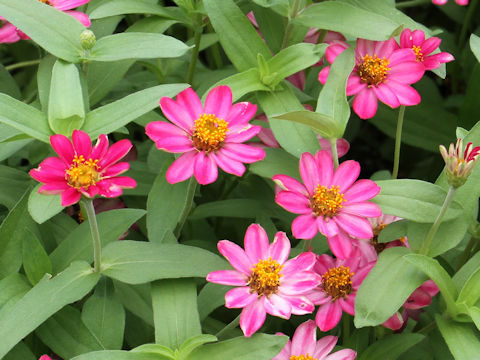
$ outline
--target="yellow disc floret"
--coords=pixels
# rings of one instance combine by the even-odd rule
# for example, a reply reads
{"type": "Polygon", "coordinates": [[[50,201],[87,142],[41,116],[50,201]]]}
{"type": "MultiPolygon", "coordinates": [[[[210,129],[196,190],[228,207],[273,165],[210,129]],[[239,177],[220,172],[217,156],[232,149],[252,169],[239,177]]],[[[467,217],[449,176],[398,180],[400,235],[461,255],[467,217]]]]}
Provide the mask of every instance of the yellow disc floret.
{"type": "Polygon", "coordinates": [[[200,151],[204,151],[208,152],[220,149],[226,137],[226,133],[228,132],[228,124],[225,120],[217,118],[214,114],[202,114],[195,122],[192,140],[196,148],[200,151]]]}
{"type": "Polygon", "coordinates": [[[324,291],[328,294],[332,296],[333,300],[335,300],[341,297],[346,298],[348,294],[352,293],[352,276],[355,274],[350,272],[350,268],[342,265],[328,270],[329,271],[322,275],[322,286],[324,291]]]}
{"type": "Polygon", "coordinates": [[[421,62],[425,61],[424,60],[424,59],[421,47],[419,46],[414,45],[412,48],[416,56],[416,61],[421,62]]]}
{"type": "Polygon", "coordinates": [[[312,356],[307,353],[308,354],[302,355],[294,355],[290,356],[289,360],[317,360],[317,359],[312,357],[312,356]]]}
{"type": "Polygon", "coordinates": [[[280,284],[280,278],[283,276],[280,272],[284,266],[279,264],[276,260],[269,259],[267,260],[259,260],[252,269],[252,272],[249,278],[248,283],[251,289],[251,293],[256,292],[260,296],[264,295],[268,296],[276,292],[280,284]]]}
{"type": "Polygon", "coordinates": [[[346,201],[343,194],[339,192],[339,186],[332,185],[330,188],[322,185],[317,185],[315,192],[310,201],[311,208],[316,216],[322,216],[331,218],[337,214],[338,210],[343,207],[342,203],[346,201]]]}
{"type": "Polygon", "coordinates": [[[99,168],[97,164],[99,160],[95,160],[91,159],[87,160],[84,159],[83,155],[78,156],[76,154],[70,167],[66,172],[65,178],[70,186],[77,189],[81,189],[88,190],[89,186],[94,185],[101,179],[98,172],[99,168]]]}
{"type": "Polygon", "coordinates": [[[388,67],[390,61],[384,57],[380,58],[375,55],[373,57],[367,54],[362,58],[363,62],[359,64],[357,68],[358,74],[362,81],[362,82],[367,83],[368,86],[377,86],[382,83],[386,81],[387,72],[392,68],[388,67]]]}

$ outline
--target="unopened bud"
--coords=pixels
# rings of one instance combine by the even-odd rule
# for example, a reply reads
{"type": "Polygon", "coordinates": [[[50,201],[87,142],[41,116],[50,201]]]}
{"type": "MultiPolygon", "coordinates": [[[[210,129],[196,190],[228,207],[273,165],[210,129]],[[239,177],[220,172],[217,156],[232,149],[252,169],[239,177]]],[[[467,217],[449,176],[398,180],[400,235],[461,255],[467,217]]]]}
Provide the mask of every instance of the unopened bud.
{"type": "Polygon", "coordinates": [[[471,142],[463,149],[463,140],[459,138],[456,144],[451,143],[448,150],[442,145],[440,145],[440,152],[445,161],[446,167],[446,175],[448,183],[453,187],[457,188],[461,186],[466,182],[474,167],[480,154],[480,146],[474,147],[471,142]]]}
{"type": "Polygon", "coordinates": [[[96,38],[94,34],[91,30],[86,29],[81,33],[80,38],[81,45],[85,50],[89,50],[93,48],[95,44],[96,40],[96,38]]]}

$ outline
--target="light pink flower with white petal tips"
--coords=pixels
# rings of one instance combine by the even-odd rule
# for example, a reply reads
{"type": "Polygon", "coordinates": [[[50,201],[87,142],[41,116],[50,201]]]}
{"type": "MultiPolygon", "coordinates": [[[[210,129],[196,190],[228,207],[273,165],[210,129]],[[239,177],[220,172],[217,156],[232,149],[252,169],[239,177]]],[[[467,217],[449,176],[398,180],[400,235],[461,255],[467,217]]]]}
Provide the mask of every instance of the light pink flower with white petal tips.
{"type": "Polygon", "coordinates": [[[244,241],[245,250],[231,241],[223,240],[218,243],[218,248],[221,254],[226,257],[235,270],[227,270],[215,271],[208,274],[206,279],[210,282],[237,287],[227,292],[225,296],[225,307],[230,308],[243,308],[240,318],[240,326],[246,337],[250,337],[254,333],[263,325],[267,314],[287,319],[293,314],[300,315],[310,313],[314,310],[314,306],[304,295],[320,284],[320,277],[311,270],[315,263],[315,255],[310,252],[305,252],[292,259],[288,260],[290,249],[290,241],[283,232],[278,232],[275,236],[274,242],[270,244],[265,230],[259,224],[251,224],[246,232],[244,241]]]}

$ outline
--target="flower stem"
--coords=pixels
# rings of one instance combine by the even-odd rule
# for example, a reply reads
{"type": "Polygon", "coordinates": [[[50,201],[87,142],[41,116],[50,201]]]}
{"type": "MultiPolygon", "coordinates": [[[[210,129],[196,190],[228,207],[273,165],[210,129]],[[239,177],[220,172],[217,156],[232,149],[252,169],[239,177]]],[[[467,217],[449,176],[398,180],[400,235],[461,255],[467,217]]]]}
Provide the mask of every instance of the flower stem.
{"type": "Polygon", "coordinates": [[[401,104],[399,111],[399,113],[397,123],[396,137],[395,141],[394,160],[394,164],[392,174],[392,179],[397,179],[398,175],[400,156],[401,141],[403,124],[405,110],[405,106],[401,104]]]}
{"type": "Polygon", "coordinates": [[[293,5],[292,10],[288,18],[288,23],[285,29],[285,31],[281,47],[281,49],[283,49],[287,47],[293,30],[293,26],[292,19],[294,19],[297,15],[299,10],[300,4],[300,0],[295,0],[293,5]]]}
{"type": "Polygon", "coordinates": [[[480,240],[473,236],[471,236],[471,237],[461,256],[459,262],[457,266],[457,271],[466,263],[469,258],[469,257],[474,246],[478,241],[478,240],[480,240]]]}
{"type": "Polygon", "coordinates": [[[459,38],[459,49],[463,49],[466,39],[469,27],[471,23],[473,15],[474,15],[478,0],[472,0],[469,5],[465,19],[464,19],[459,38]]]}
{"type": "Polygon", "coordinates": [[[397,8],[406,8],[413,7],[419,5],[427,4],[428,3],[432,1],[428,0],[410,0],[412,1],[407,1],[401,2],[397,4],[396,5],[397,8]]]}
{"type": "Polygon", "coordinates": [[[216,334],[214,335],[218,338],[222,338],[220,337],[225,334],[228,331],[232,329],[233,329],[239,325],[240,318],[241,314],[239,314],[239,315],[222,329],[216,334]]]}
{"type": "Polygon", "coordinates": [[[188,185],[186,203],[177,226],[175,230],[175,235],[177,238],[180,236],[181,232],[182,229],[193,205],[193,201],[194,199],[197,182],[195,178],[191,178],[188,185]]]}
{"type": "Polygon", "coordinates": [[[93,203],[93,199],[83,199],[83,203],[86,210],[92,236],[94,255],[94,272],[100,272],[101,266],[101,245],[100,236],[93,203]]]}
{"type": "Polygon", "coordinates": [[[334,164],[334,168],[337,169],[339,165],[339,161],[337,147],[337,140],[336,138],[332,138],[330,139],[329,139],[331,146],[332,157],[333,159],[334,164]]]}
{"type": "Polygon", "coordinates": [[[203,28],[200,22],[197,17],[197,20],[195,25],[194,38],[194,49],[193,49],[189,65],[187,76],[187,80],[186,82],[191,85],[193,81],[194,77],[196,64],[197,62],[200,49],[200,43],[202,35],[203,28]]]}
{"type": "Polygon", "coordinates": [[[308,239],[304,240],[304,242],[303,251],[306,252],[310,251],[311,243],[312,243],[312,239],[308,239]]]}
{"type": "Polygon", "coordinates": [[[40,63],[40,60],[31,60],[29,61],[25,61],[16,63],[5,67],[6,70],[9,71],[20,68],[25,67],[37,65],[40,63]]]}
{"type": "Polygon", "coordinates": [[[452,201],[457,189],[451,186],[450,187],[447,194],[441,209],[435,221],[430,229],[422,246],[419,251],[419,254],[427,255],[428,253],[431,242],[435,235],[438,229],[447,210],[452,201]]]}

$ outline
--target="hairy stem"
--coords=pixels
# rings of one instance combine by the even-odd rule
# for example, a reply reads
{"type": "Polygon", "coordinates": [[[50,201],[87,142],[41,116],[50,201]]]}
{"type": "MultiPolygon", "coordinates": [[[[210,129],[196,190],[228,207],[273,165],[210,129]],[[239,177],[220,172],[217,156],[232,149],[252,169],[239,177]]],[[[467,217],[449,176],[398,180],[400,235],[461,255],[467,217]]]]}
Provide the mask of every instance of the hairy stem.
{"type": "Polygon", "coordinates": [[[394,158],[394,162],[392,174],[392,179],[397,179],[398,175],[399,168],[400,154],[401,143],[403,123],[405,110],[405,106],[401,104],[399,111],[399,115],[398,115],[396,135],[395,142],[394,158]]]}
{"type": "Polygon", "coordinates": [[[84,199],[83,202],[86,210],[92,236],[94,255],[94,272],[100,272],[101,268],[101,244],[99,231],[94,208],[93,201],[92,199],[84,199]]]}
{"type": "Polygon", "coordinates": [[[6,66],[5,68],[7,71],[11,71],[16,69],[31,66],[38,65],[40,62],[40,60],[29,60],[31,61],[26,61],[20,62],[10,65],[6,66]]]}

